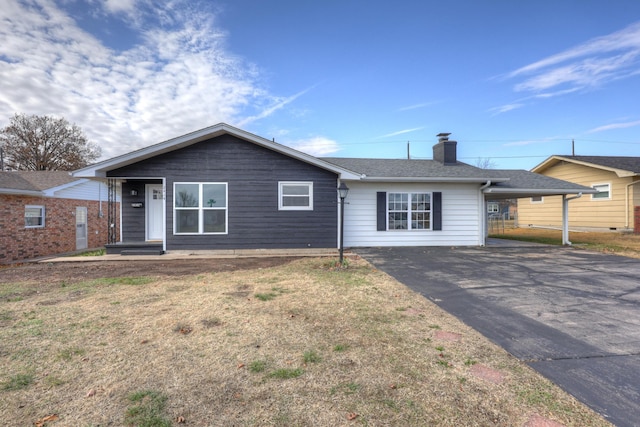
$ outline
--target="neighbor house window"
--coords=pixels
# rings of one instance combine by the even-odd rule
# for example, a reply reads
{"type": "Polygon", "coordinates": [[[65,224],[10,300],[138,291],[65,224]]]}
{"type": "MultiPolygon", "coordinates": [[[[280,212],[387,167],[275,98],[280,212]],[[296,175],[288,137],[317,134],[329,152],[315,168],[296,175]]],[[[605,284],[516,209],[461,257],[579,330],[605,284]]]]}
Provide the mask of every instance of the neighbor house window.
{"type": "Polygon", "coordinates": [[[530,198],[530,202],[533,203],[543,203],[543,196],[534,196],[530,198]]]}
{"type": "Polygon", "coordinates": [[[41,228],[45,226],[45,207],[36,205],[26,205],[25,208],[25,228],[41,228]]]}
{"type": "Polygon", "coordinates": [[[388,193],[387,209],[388,225],[388,230],[429,230],[431,227],[431,193],[388,193]]]}
{"type": "Polygon", "coordinates": [[[592,188],[598,191],[598,192],[591,195],[592,199],[610,199],[610,185],[611,184],[608,183],[604,184],[596,184],[592,185],[592,188]]]}
{"type": "Polygon", "coordinates": [[[227,183],[174,183],[174,234],[227,234],[227,183]]]}
{"type": "Polygon", "coordinates": [[[313,210],[313,182],[279,182],[279,210],[313,210]]]}
{"type": "Polygon", "coordinates": [[[489,203],[487,206],[488,213],[499,213],[499,205],[496,203],[489,203]]]}

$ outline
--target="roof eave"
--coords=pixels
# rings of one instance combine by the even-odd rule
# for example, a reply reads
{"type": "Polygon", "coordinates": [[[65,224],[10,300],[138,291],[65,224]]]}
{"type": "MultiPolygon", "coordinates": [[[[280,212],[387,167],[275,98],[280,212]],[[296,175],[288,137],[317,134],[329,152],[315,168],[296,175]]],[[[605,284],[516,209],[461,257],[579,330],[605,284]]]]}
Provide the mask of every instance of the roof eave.
{"type": "Polygon", "coordinates": [[[633,171],[615,168],[584,161],[575,159],[570,157],[560,156],[555,155],[550,157],[538,165],[531,169],[532,172],[539,173],[552,166],[553,166],[561,161],[563,161],[593,168],[609,171],[615,173],[619,178],[639,176],[640,175],[633,171]]]}
{"type": "Polygon", "coordinates": [[[0,188],[0,194],[13,195],[21,195],[36,196],[40,197],[45,195],[44,192],[35,190],[25,190],[6,188],[0,188]]]}
{"type": "Polygon", "coordinates": [[[525,196],[530,195],[544,195],[548,196],[551,195],[576,194],[580,193],[585,194],[594,194],[598,192],[597,190],[589,188],[581,189],[583,188],[565,189],[539,189],[529,188],[531,189],[523,188],[494,188],[490,187],[482,191],[486,194],[521,194],[525,196]]]}

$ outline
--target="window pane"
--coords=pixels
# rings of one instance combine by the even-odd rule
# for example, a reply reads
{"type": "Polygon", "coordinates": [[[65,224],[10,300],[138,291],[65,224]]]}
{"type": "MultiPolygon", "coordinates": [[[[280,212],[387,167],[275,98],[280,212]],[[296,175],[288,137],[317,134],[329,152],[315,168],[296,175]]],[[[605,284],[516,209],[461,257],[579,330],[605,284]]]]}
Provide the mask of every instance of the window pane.
{"type": "Polygon", "coordinates": [[[430,194],[424,194],[412,194],[412,211],[426,211],[430,210],[430,194]]]}
{"type": "Polygon", "coordinates": [[[304,196],[308,196],[309,195],[309,191],[310,189],[308,185],[288,185],[286,184],[282,186],[282,192],[283,196],[296,195],[304,196]]]}
{"type": "Polygon", "coordinates": [[[226,210],[204,210],[203,214],[204,224],[204,233],[222,233],[226,232],[226,210]]]}
{"type": "Polygon", "coordinates": [[[389,211],[408,211],[408,194],[404,193],[389,193],[389,211]]]}
{"type": "Polygon", "coordinates": [[[204,207],[226,207],[226,184],[203,184],[203,195],[204,207]]]}
{"type": "Polygon", "coordinates": [[[176,207],[199,207],[199,184],[175,184],[175,193],[174,198],[176,207]]]}
{"type": "Polygon", "coordinates": [[[199,233],[198,218],[198,210],[175,210],[176,220],[176,233],[199,233]]]}
{"type": "Polygon", "coordinates": [[[43,226],[43,209],[40,207],[25,207],[25,226],[31,227],[38,226],[43,226]]]}
{"type": "Polygon", "coordinates": [[[407,213],[401,213],[398,212],[394,213],[389,213],[389,229],[407,229],[407,213]]]}
{"type": "Polygon", "coordinates": [[[294,206],[299,207],[305,207],[309,206],[310,200],[308,196],[283,196],[283,206],[288,207],[294,206]]]}
{"type": "Polygon", "coordinates": [[[592,194],[592,198],[608,198],[610,197],[609,190],[609,186],[610,185],[607,184],[603,185],[595,185],[592,187],[598,191],[598,193],[592,194]]]}
{"type": "Polygon", "coordinates": [[[412,215],[412,220],[411,225],[412,229],[430,229],[430,214],[427,212],[413,212],[412,215]]]}

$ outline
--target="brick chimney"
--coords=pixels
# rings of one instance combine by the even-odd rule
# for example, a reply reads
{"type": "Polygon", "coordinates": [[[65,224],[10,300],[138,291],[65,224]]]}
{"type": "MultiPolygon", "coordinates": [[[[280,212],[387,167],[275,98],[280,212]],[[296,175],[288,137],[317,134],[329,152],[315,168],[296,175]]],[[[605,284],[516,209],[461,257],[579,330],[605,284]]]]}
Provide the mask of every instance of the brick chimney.
{"type": "Polygon", "coordinates": [[[438,143],[433,146],[433,159],[445,165],[457,165],[457,142],[455,141],[449,140],[450,133],[440,133],[437,135],[438,139],[438,143]]]}

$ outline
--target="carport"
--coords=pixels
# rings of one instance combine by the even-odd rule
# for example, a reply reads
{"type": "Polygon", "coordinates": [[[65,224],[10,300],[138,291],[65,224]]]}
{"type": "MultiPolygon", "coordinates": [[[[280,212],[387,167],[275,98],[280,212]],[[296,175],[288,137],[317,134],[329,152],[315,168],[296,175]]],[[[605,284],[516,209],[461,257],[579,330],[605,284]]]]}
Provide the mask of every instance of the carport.
{"type": "MultiPolygon", "coordinates": [[[[540,196],[562,196],[562,245],[571,245],[569,238],[569,223],[568,210],[569,202],[580,197],[584,194],[592,194],[598,192],[595,189],[523,170],[491,170],[492,176],[509,179],[504,181],[493,184],[489,182],[482,187],[485,200],[485,213],[487,209],[486,202],[498,200],[526,198],[540,196]]],[[[483,227],[485,232],[485,240],[488,235],[487,216],[485,216],[483,227]]]]}

